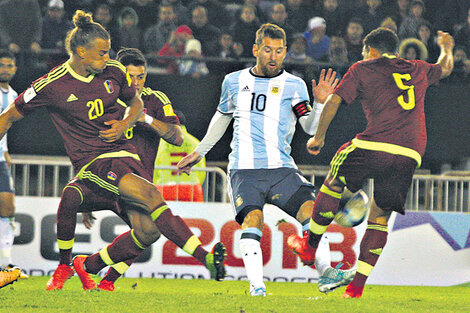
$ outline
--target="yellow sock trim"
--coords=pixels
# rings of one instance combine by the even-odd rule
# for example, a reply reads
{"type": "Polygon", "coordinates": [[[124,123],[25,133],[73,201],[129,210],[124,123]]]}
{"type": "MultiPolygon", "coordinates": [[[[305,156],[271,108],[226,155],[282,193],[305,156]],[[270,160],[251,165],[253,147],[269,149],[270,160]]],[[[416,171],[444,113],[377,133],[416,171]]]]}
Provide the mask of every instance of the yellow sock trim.
{"type": "Polygon", "coordinates": [[[322,185],[320,189],[320,192],[322,192],[326,194],[331,196],[332,197],[339,199],[341,199],[341,193],[340,193],[333,191],[326,186],[324,185],[322,185]]]}
{"type": "Polygon", "coordinates": [[[125,262],[120,262],[111,266],[121,275],[125,273],[129,267],[125,262]]]}
{"type": "Polygon", "coordinates": [[[151,213],[151,217],[152,221],[155,221],[167,208],[168,210],[168,206],[166,205],[163,206],[157,209],[151,213]]]}
{"type": "Polygon", "coordinates": [[[313,221],[312,217],[310,220],[310,226],[309,228],[311,232],[317,235],[322,235],[326,230],[328,226],[329,225],[323,226],[325,225],[320,225],[313,221]]]}
{"type": "Polygon", "coordinates": [[[137,238],[134,233],[134,229],[131,230],[131,235],[135,243],[139,248],[143,250],[146,249],[145,245],[140,242],[137,238]]]}
{"type": "Polygon", "coordinates": [[[104,263],[110,266],[110,265],[114,265],[115,263],[110,257],[107,250],[107,247],[106,247],[101,250],[100,250],[99,254],[104,263]]]}
{"type": "Polygon", "coordinates": [[[57,239],[59,249],[65,250],[70,249],[72,249],[74,244],[74,238],[70,240],[63,240],[57,239]]]}
{"type": "Polygon", "coordinates": [[[369,264],[362,261],[358,260],[357,265],[357,272],[368,277],[373,269],[374,267],[369,264]]]}
{"type": "Polygon", "coordinates": [[[183,248],[182,247],[183,251],[184,251],[191,255],[193,255],[194,252],[199,245],[201,245],[199,238],[194,235],[192,236],[191,236],[185,244],[183,248]]]}
{"type": "Polygon", "coordinates": [[[375,230],[380,231],[387,232],[388,234],[388,229],[387,225],[381,225],[373,224],[369,224],[367,227],[367,229],[375,230]]]}

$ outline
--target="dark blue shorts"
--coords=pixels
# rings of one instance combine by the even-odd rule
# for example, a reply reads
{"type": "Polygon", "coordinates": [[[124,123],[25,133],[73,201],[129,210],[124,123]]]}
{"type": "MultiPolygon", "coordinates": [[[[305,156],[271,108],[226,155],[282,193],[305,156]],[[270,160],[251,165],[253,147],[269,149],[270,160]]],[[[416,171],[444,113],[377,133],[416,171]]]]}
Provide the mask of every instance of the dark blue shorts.
{"type": "Polygon", "coordinates": [[[267,203],[275,205],[288,214],[295,217],[300,207],[299,203],[301,204],[308,200],[314,200],[314,186],[303,177],[298,169],[288,168],[279,168],[275,169],[253,169],[231,170],[228,175],[229,189],[229,194],[236,216],[237,222],[241,224],[248,213],[254,209],[263,209],[264,204],[267,203]],[[303,198],[298,201],[292,201],[292,197],[302,189],[308,189],[308,193],[302,193],[303,198]]]}
{"type": "Polygon", "coordinates": [[[6,162],[4,161],[0,163],[0,192],[7,192],[14,193],[14,186],[10,171],[6,162]]]}

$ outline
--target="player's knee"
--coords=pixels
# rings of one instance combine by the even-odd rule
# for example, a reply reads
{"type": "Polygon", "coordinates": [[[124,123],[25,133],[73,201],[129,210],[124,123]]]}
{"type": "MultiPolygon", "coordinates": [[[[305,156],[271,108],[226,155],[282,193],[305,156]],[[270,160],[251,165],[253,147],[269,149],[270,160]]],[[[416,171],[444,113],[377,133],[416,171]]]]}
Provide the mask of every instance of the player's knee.
{"type": "Polygon", "coordinates": [[[263,229],[264,220],[263,213],[261,209],[257,207],[250,207],[249,209],[248,207],[246,214],[244,214],[243,222],[241,224],[243,229],[251,227],[255,227],[261,230],[263,229]]]}
{"type": "Polygon", "coordinates": [[[159,239],[161,235],[158,229],[155,225],[151,226],[151,225],[142,224],[134,228],[134,234],[140,242],[146,245],[147,246],[151,245],[159,239]]]}
{"type": "Polygon", "coordinates": [[[0,217],[10,217],[14,216],[15,212],[15,208],[13,204],[9,205],[4,205],[4,206],[0,208],[0,217]]]}
{"type": "Polygon", "coordinates": [[[285,206],[284,211],[289,215],[293,217],[302,222],[307,218],[311,216],[313,210],[313,206],[315,199],[314,189],[313,186],[301,186],[291,197],[287,202],[285,206]]]}

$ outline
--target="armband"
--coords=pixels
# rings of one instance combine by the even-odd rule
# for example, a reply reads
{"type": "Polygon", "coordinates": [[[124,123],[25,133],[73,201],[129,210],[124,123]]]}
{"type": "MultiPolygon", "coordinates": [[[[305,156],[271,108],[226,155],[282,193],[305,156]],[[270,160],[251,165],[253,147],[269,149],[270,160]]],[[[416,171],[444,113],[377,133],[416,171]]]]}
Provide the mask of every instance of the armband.
{"type": "Polygon", "coordinates": [[[312,109],[312,108],[308,101],[304,101],[304,102],[299,103],[293,107],[293,110],[297,118],[299,118],[306,115],[313,110],[312,109]]]}
{"type": "Polygon", "coordinates": [[[149,124],[150,125],[151,125],[153,121],[153,117],[152,117],[149,115],[145,113],[143,114],[145,114],[144,119],[145,119],[145,123],[149,124]]]}

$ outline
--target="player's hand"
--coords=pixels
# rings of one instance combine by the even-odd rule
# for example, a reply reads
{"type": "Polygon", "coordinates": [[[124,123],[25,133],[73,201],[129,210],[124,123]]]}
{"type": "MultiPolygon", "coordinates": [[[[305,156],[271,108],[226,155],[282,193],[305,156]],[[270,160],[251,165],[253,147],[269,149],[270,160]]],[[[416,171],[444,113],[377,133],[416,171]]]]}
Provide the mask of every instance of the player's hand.
{"type": "Polygon", "coordinates": [[[325,103],[329,95],[332,94],[337,85],[339,80],[336,76],[336,72],[330,68],[329,68],[327,72],[322,68],[319,79],[317,84],[315,80],[312,80],[312,90],[315,100],[320,103],[325,103]]]}
{"type": "Polygon", "coordinates": [[[443,49],[450,52],[453,50],[455,44],[453,38],[449,33],[445,32],[439,30],[437,33],[438,34],[437,41],[438,45],[443,49]]]}
{"type": "Polygon", "coordinates": [[[324,140],[321,140],[315,137],[312,137],[308,140],[307,145],[307,149],[310,154],[314,155],[318,155],[324,145],[324,140]]]}
{"type": "Polygon", "coordinates": [[[93,212],[83,212],[82,215],[83,222],[85,226],[87,229],[91,229],[93,226],[96,219],[96,217],[91,213],[93,212]]]}
{"type": "Polygon", "coordinates": [[[192,167],[199,162],[202,158],[197,152],[192,152],[192,153],[186,156],[178,162],[177,167],[177,172],[178,174],[185,173],[188,175],[190,174],[191,170],[192,167]]]}
{"type": "Polygon", "coordinates": [[[126,122],[122,121],[112,120],[111,121],[107,121],[103,123],[106,125],[111,126],[109,129],[102,131],[99,132],[99,136],[103,141],[108,142],[114,142],[120,139],[126,130],[129,128],[126,122]]]}

